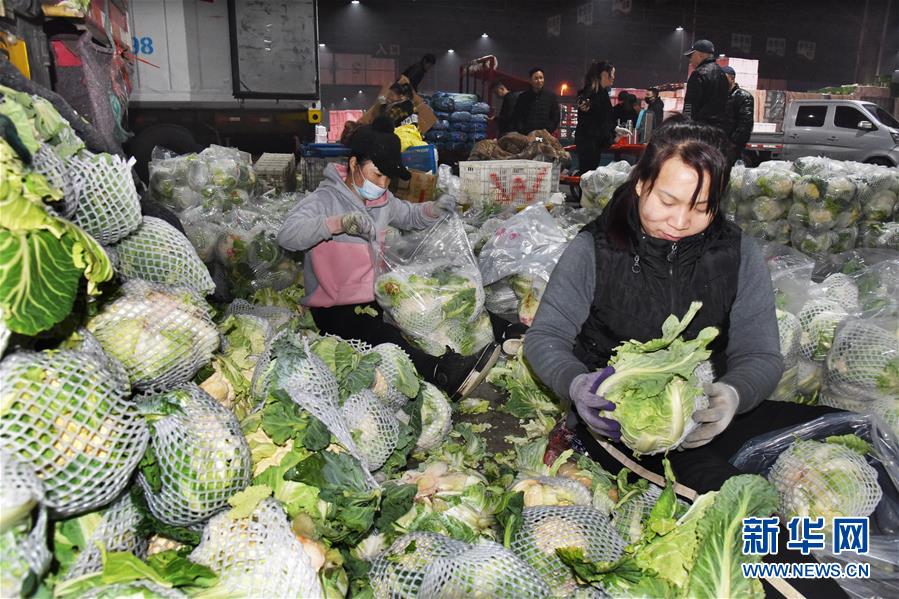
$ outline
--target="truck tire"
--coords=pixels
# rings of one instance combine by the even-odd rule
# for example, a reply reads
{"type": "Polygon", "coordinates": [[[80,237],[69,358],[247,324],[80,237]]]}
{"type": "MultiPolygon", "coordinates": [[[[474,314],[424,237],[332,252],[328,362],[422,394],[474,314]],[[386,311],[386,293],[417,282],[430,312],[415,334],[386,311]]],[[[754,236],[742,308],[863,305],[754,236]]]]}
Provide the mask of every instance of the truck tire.
{"type": "Polygon", "coordinates": [[[136,160],[136,169],[139,176],[144,182],[148,182],[148,165],[151,159],[153,149],[157,146],[168,149],[178,154],[185,154],[202,150],[191,131],[182,126],[171,124],[156,124],[141,131],[128,143],[127,150],[136,160]]]}
{"type": "Polygon", "coordinates": [[[866,160],[866,163],[871,164],[889,167],[897,166],[889,158],[883,157],[873,157],[866,160]]]}

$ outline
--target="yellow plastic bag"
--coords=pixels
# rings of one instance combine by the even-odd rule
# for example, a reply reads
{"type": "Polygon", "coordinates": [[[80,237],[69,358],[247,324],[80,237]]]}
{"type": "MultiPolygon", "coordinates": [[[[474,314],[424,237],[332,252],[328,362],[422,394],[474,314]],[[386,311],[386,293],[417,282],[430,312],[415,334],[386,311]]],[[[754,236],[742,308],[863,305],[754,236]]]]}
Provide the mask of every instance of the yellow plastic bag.
{"type": "Polygon", "coordinates": [[[404,151],[411,147],[422,146],[427,145],[423,139],[419,130],[416,125],[408,124],[395,128],[394,132],[399,138],[401,142],[401,151],[404,151]]]}

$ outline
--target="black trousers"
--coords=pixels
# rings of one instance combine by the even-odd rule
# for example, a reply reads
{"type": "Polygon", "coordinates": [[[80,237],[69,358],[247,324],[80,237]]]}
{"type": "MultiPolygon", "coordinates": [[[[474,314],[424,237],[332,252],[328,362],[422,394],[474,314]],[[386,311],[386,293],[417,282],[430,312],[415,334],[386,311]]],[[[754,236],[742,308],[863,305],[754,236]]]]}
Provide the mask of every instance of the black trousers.
{"type": "MultiPolygon", "coordinates": [[[[690,450],[669,452],[668,457],[678,482],[701,493],[719,489],[728,478],[742,473],[728,462],[747,441],[765,433],[810,421],[826,413],[840,411],[834,408],[781,402],[764,401],[752,411],[736,416],[726,431],[704,446],[690,450]]],[[[845,597],[845,593],[833,579],[790,579],[790,583],[808,598],[820,598],[845,597]]],[[[576,432],[578,438],[585,446],[589,456],[614,475],[623,466],[599,445],[583,423],[579,423],[576,432]]],[[[765,557],[764,561],[771,563],[811,563],[815,561],[813,556],[804,556],[800,552],[786,549],[787,530],[782,526],[777,554],[765,557]]],[[[663,476],[662,455],[640,457],[636,461],[649,470],[663,476]]],[[[781,596],[768,583],[763,581],[767,597],[781,596]]],[[[619,444],[618,448],[627,454],[632,453],[626,446],[619,444]]]]}
{"type": "Polygon", "coordinates": [[[608,150],[608,144],[603,143],[598,139],[590,136],[586,138],[576,138],[578,165],[578,169],[581,174],[594,170],[599,166],[603,151],[608,150]]]}

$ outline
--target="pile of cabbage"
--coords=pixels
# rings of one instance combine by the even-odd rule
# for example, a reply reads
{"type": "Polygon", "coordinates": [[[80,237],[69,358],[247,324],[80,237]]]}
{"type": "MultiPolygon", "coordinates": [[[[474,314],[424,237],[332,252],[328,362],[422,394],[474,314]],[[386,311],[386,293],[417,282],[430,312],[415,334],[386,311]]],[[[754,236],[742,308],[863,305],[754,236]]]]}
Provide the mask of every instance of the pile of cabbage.
{"type": "Polygon", "coordinates": [[[765,162],[756,168],[734,167],[725,200],[725,212],[748,233],[761,239],[792,246],[811,256],[844,252],[857,247],[899,249],[899,201],[899,174],[894,168],[816,157],[806,157],[793,162],[777,161],[765,162]]]}

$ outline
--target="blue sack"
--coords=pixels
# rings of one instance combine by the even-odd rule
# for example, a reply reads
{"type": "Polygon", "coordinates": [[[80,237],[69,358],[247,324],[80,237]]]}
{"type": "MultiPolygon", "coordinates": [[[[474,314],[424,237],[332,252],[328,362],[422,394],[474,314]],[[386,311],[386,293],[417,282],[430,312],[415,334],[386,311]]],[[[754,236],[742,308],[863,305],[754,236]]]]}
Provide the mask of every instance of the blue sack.
{"type": "Polygon", "coordinates": [[[473,104],[473,105],[470,111],[474,114],[485,115],[489,114],[490,110],[490,106],[486,103],[482,102],[477,102],[473,104]]]}
{"type": "Polygon", "coordinates": [[[466,111],[462,111],[458,112],[455,112],[450,115],[450,122],[469,122],[472,118],[471,113],[466,111]]]}
{"type": "Polygon", "coordinates": [[[449,133],[449,140],[452,142],[466,142],[468,139],[467,133],[460,131],[453,131],[449,133]]]}
{"type": "Polygon", "coordinates": [[[450,132],[445,130],[436,130],[432,129],[427,132],[424,137],[426,141],[433,142],[437,142],[444,141],[448,140],[450,136],[450,132]]]}
{"type": "Polygon", "coordinates": [[[448,120],[437,120],[432,126],[431,130],[447,130],[450,125],[448,120]]]}
{"type": "Polygon", "coordinates": [[[450,113],[454,112],[456,108],[453,98],[441,95],[436,95],[432,100],[432,108],[436,111],[450,113]]]}
{"type": "Polygon", "coordinates": [[[473,107],[475,103],[469,100],[464,100],[456,99],[454,102],[456,111],[471,112],[472,107],[473,107]]]}
{"type": "Polygon", "coordinates": [[[488,121],[488,116],[485,114],[472,114],[471,121],[486,124],[488,121]]]}
{"type": "Polygon", "coordinates": [[[472,122],[468,124],[466,131],[470,133],[486,133],[487,129],[487,124],[483,123],[472,122]]]}
{"type": "Polygon", "coordinates": [[[450,116],[450,112],[441,112],[435,111],[435,117],[439,120],[449,120],[450,116]]]}
{"type": "Polygon", "coordinates": [[[472,142],[478,142],[483,140],[486,139],[486,132],[477,132],[475,133],[471,133],[469,136],[469,140],[472,142]]]}
{"type": "Polygon", "coordinates": [[[449,131],[462,131],[467,132],[470,124],[469,122],[451,122],[449,125],[449,131]]]}

